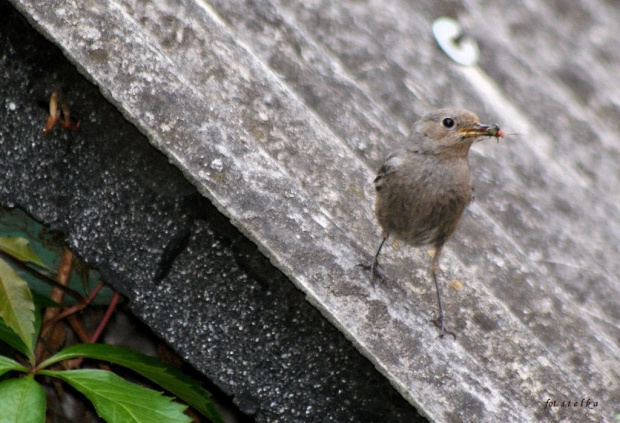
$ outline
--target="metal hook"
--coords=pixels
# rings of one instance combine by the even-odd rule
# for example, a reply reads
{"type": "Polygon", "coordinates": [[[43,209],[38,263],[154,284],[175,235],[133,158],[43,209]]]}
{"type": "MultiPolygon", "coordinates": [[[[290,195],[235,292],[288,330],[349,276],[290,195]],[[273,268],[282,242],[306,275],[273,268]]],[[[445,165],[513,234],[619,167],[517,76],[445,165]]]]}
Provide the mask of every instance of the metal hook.
{"type": "Polygon", "coordinates": [[[442,17],[437,19],[433,22],[432,29],[435,38],[440,47],[445,53],[449,57],[455,62],[465,66],[472,66],[477,64],[480,54],[477,42],[472,38],[464,35],[461,27],[457,21],[448,17],[442,17]]]}

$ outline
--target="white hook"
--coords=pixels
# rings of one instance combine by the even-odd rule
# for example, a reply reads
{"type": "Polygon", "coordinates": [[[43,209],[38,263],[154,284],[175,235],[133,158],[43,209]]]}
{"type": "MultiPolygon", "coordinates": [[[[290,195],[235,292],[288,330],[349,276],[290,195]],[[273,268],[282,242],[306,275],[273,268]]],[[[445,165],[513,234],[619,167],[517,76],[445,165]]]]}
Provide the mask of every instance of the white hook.
{"type": "Polygon", "coordinates": [[[458,22],[451,18],[446,17],[442,17],[437,19],[433,22],[432,29],[435,39],[443,51],[455,62],[465,66],[472,66],[477,64],[480,55],[477,42],[471,37],[464,36],[462,29],[458,22]]]}

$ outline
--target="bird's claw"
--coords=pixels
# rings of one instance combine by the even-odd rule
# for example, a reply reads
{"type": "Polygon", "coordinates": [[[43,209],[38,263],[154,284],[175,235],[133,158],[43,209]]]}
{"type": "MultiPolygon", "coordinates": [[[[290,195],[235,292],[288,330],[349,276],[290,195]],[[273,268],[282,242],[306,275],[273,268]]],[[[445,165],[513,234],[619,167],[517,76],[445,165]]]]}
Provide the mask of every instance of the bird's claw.
{"type": "Polygon", "coordinates": [[[444,324],[444,320],[443,316],[441,316],[436,319],[430,320],[429,323],[431,323],[440,329],[440,333],[437,338],[444,338],[446,334],[449,335],[453,336],[453,337],[455,341],[457,337],[455,333],[446,329],[444,324]]]}
{"type": "Polygon", "coordinates": [[[373,286],[375,286],[375,281],[377,278],[380,282],[384,282],[387,279],[385,274],[383,272],[379,267],[378,263],[374,263],[370,265],[364,264],[365,263],[361,263],[357,265],[365,270],[370,271],[370,280],[373,286]]]}

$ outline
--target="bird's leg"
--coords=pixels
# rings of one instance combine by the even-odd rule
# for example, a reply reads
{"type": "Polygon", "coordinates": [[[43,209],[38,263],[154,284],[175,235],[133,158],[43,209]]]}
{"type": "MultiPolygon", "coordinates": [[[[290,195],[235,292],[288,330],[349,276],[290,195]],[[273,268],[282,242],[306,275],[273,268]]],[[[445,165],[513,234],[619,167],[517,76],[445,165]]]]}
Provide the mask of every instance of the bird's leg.
{"type": "Polygon", "coordinates": [[[374,281],[375,277],[378,277],[382,282],[385,278],[383,274],[379,269],[378,266],[379,268],[378,258],[385,241],[386,241],[387,237],[383,237],[381,242],[374,257],[373,261],[370,268],[371,276],[371,281],[374,286],[374,281]]]}
{"type": "Polygon", "coordinates": [[[436,249],[432,264],[432,269],[433,277],[436,288],[438,302],[439,316],[438,318],[432,321],[441,331],[439,337],[442,338],[447,334],[452,335],[456,339],[455,333],[445,329],[444,320],[444,316],[442,303],[441,296],[441,288],[438,279],[438,275],[440,270],[439,261],[442,250],[442,246],[436,246],[436,249]]]}
{"type": "Polygon", "coordinates": [[[363,264],[359,264],[359,266],[367,270],[370,270],[370,274],[371,282],[374,286],[375,277],[382,281],[385,280],[385,276],[379,268],[378,258],[385,241],[387,240],[388,236],[383,236],[380,244],[376,252],[372,262],[370,265],[363,264]]]}

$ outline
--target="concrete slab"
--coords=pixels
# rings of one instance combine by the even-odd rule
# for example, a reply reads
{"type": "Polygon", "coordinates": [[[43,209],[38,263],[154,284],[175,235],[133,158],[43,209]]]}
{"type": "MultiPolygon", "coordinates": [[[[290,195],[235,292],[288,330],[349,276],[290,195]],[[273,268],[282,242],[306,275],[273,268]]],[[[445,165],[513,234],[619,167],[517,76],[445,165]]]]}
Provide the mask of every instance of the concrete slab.
{"type": "Polygon", "coordinates": [[[619,191],[617,124],[619,98],[613,69],[620,63],[614,23],[620,12],[604,1],[578,2],[559,18],[557,5],[469,2],[466,7],[440,3],[419,5],[408,2],[354,2],[222,1],[80,2],[12,0],[34,26],[61,47],[67,56],[137,128],[279,268],[335,326],[357,346],[408,400],[433,421],[608,421],[620,408],[619,346],[620,296],[618,287],[619,191]],[[379,239],[373,216],[371,179],[382,158],[403,143],[408,126],[425,110],[446,105],[464,106],[515,134],[499,145],[478,145],[471,156],[477,197],[448,248],[444,262],[444,281],[459,280],[446,290],[447,314],[459,337],[456,342],[439,341],[426,321],[434,315],[434,289],[428,278],[427,253],[393,245],[383,263],[393,282],[373,289],[356,263],[368,259],[379,239]],[[451,62],[434,44],[430,29],[433,18],[446,14],[456,17],[481,44],[481,66],[465,69],[451,62]],[[590,397],[600,405],[595,409],[546,407],[546,400],[577,401],[590,397]]]}

